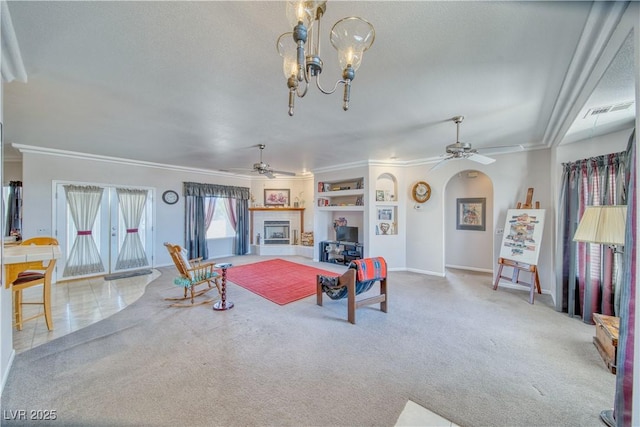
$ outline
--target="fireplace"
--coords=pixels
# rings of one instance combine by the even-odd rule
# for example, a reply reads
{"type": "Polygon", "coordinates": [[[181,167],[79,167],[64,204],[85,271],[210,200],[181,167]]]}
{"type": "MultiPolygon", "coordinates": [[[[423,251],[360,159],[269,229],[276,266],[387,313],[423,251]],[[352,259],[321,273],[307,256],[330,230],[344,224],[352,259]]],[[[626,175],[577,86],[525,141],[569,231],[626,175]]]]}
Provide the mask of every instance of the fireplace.
{"type": "Polygon", "coordinates": [[[290,221],[286,220],[273,221],[271,220],[264,220],[264,237],[263,244],[281,244],[290,245],[290,221]]]}

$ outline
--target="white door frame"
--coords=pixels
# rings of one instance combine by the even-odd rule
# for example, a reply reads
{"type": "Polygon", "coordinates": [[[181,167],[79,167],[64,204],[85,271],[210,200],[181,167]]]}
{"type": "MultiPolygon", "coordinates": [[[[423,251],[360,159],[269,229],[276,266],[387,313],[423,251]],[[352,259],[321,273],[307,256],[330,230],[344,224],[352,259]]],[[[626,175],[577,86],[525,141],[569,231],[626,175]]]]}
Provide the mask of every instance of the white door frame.
{"type": "Polygon", "coordinates": [[[108,274],[115,271],[115,265],[121,242],[124,237],[121,237],[122,231],[117,228],[121,215],[117,201],[116,188],[144,189],[149,192],[143,221],[145,225],[145,238],[143,244],[149,260],[149,268],[154,266],[155,255],[154,251],[155,229],[154,225],[155,219],[155,188],[143,186],[129,185],[121,185],[87,182],[53,180],[52,185],[52,235],[59,240],[63,257],[57,264],[54,277],[56,281],[63,279],[62,275],[71,244],[64,230],[67,224],[67,205],[62,186],[66,184],[88,186],[97,186],[105,189],[100,210],[96,219],[99,224],[99,233],[95,238],[103,263],[105,272],[83,276],[74,276],[73,279],[108,274]],[[115,223],[111,223],[115,217],[115,223]]]}

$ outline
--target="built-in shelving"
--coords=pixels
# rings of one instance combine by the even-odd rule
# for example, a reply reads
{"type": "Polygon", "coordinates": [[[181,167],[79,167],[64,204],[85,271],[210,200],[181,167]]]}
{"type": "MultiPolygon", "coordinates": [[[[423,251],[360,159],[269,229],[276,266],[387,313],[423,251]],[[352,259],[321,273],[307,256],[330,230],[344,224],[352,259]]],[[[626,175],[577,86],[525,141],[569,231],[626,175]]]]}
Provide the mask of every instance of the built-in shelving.
{"type": "Polygon", "coordinates": [[[397,199],[398,189],[396,177],[388,173],[383,173],[376,179],[375,190],[375,215],[374,219],[375,225],[375,235],[398,235],[398,203],[397,199]]]}
{"type": "Polygon", "coordinates": [[[365,191],[363,182],[363,178],[350,179],[331,182],[317,182],[316,206],[324,210],[344,210],[348,208],[347,210],[355,210],[364,211],[364,199],[365,191]]]}

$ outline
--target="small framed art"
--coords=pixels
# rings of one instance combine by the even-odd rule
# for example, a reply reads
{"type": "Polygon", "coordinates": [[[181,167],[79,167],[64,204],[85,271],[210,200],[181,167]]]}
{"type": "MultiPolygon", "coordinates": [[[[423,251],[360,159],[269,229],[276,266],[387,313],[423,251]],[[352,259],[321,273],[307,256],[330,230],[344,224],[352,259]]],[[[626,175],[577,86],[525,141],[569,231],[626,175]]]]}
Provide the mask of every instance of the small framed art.
{"type": "Polygon", "coordinates": [[[457,206],[456,229],[461,230],[465,230],[486,231],[486,198],[457,198],[457,206]]]}

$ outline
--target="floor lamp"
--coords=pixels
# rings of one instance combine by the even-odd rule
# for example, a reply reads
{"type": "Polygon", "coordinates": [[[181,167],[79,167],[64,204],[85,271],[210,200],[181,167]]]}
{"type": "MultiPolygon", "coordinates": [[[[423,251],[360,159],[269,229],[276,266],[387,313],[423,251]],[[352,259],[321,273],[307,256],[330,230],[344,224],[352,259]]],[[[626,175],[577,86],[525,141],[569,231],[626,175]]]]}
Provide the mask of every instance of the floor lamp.
{"type": "MultiPolygon", "coordinates": [[[[574,241],[607,245],[611,247],[615,257],[619,257],[622,252],[619,248],[625,244],[625,230],[627,206],[623,205],[607,205],[605,206],[588,206],[585,211],[574,235],[574,241]]],[[[616,426],[613,409],[601,411],[600,416],[602,420],[607,426],[612,427],[616,426]]],[[[615,274],[615,278],[614,305],[618,303],[618,295],[619,273],[623,269],[617,268],[615,274]]],[[[620,266],[619,261],[614,264],[620,266]]]]}

